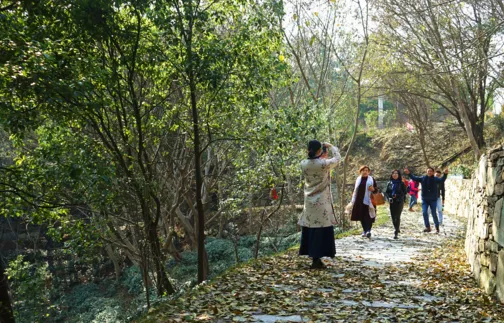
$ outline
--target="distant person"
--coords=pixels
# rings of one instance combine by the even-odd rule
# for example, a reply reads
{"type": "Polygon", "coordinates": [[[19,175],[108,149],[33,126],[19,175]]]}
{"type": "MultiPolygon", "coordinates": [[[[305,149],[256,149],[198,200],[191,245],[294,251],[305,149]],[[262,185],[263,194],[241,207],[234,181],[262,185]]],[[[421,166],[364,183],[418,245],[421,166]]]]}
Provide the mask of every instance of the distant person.
{"type": "MultiPolygon", "coordinates": [[[[440,182],[442,183],[438,183],[437,190],[437,211],[438,215],[439,225],[443,225],[443,211],[445,200],[445,182],[440,182]]],[[[442,176],[441,170],[437,169],[435,173],[436,173],[435,177],[441,178],[442,176]]]]}
{"type": "Polygon", "coordinates": [[[353,221],[360,221],[363,229],[362,236],[364,237],[371,238],[371,232],[372,226],[375,221],[375,216],[371,216],[374,214],[375,210],[370,214],[370,207],[374,208],[371,201],[371,193],[377,190],[377,186],[375,181],[371,175],[370,177],[370,168],[365,165],[360,167],[358,173],[360,174],[356,180],[351,202],[353,206],[352,210],[351,219],[353,221]]]}
{"type": "Polygon", "coordinates": [[[417,204],[419,188],[419,183],[415,181],[412,179],[410,179],[408,183],[408,194],[410,195],[409,210],[411,212],[415,211],[413,209],[413,207],[416,203],[417,204]]]}
{"type": "Polygon", "coordinates": [[[403,210],[406,193],[406,188],[402,179],[401,174],[399,170],[393,170],[390,177],[385,193],[385,196],[389,202],[390,208],[391,217],[395,231],[394,232],[394,239],[398,239],[398,235],[400,232],[400,224],[401,214],[403,210]]]}
{"type": "Polygon", "coordinates": [[[298,223],[302,228],[301,241],[299,255],[307,255],[313,259],[310,269],[322,269],[326,267],[320,258],[325,257],[335,257],[334,228],[335,218],[330,187],[330,171],[337,165],[341,158],[338,148],[328,143],[323,144],[316,140],[311,140],[308,144],[308,159],[301,161],[301,167],[305,182],[304,189],[304,208],[298,223]],[[328,153],[327,149],[331,151],[332,157],[328,159],[328,153]]]}
{"type": "Polygon", "coordinates": [[[446,179],[448,173],[448,169],[445,169],[443,176],[439,178],[434,176],[434,169],[431,167],[427,167],[427,175],[419,177],[409,173],[411,172],[407,169],[404,170],[404,173],[409,175],[410,178],[421,183],[422,185],[422,209],[425,227],[424,232],[431,232],[431,229],[428,214],[428,208],[430,208],[433,219],[436,229],[436,233],[439,233],[439,223],[438,218],[436,214],[437,204],[437,187],[439,183],[443,183],[446,179]]]}

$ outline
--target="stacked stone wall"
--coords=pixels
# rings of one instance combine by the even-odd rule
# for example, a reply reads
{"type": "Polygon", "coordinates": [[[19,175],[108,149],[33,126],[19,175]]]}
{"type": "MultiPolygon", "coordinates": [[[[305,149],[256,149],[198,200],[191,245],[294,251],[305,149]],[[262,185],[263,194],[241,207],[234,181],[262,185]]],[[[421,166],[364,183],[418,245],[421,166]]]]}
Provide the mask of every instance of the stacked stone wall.
{"type": "Polygon", "coordinates": [[[447,212],[467,219],[467,227],[465,245],[466,255],[472,271],[475,278],[487,294],[495,296],[504,304],[504,169],[504,146],[500,146],[490,150],[482,156],[472,180],[449,178],[446,183],[446,195],[445,208],[447,212]]]}

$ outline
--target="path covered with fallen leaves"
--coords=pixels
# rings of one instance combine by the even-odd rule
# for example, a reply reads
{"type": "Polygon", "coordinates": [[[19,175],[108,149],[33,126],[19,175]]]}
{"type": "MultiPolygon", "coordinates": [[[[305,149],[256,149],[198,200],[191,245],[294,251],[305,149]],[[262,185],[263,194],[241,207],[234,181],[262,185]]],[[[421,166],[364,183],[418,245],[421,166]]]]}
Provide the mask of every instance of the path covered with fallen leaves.
{"type": "Polygon", "coordinates": [[[394,240],[391,222],[373,230],[372,240],[355,235],[336,240],[337,258],[323,260],[329,267],[325,270],[309,270],[310,259],[298,256],[294,249],[282,255],[262,259],[232,270],[209,284],[197,287],[189,294],[154,310],[141,322],[194,321],[228,322],[232,321],[255,322],[504,322],[504,307],[484,294],[473,278],[465,261],[463,224],[461,220],[447,216],[441,234],[423,233],[423,224],[420,212],[413,213],[404,211],[400,240],[394,240]]]}

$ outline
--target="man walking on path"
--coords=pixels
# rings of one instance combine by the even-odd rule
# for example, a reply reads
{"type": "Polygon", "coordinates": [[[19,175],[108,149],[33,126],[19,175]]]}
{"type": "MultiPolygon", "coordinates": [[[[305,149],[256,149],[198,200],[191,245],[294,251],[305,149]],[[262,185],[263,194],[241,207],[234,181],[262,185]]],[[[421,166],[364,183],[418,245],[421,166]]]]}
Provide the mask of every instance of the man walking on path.
{"type": "MultiPolygon", "coordinates": [[[[437,184],[437,211],[438,215],[439,225],[443,225],[443,209],[445,201],[445,184],[446,183],[442,182],[437,184]]],[[[441,178],[442,175],[441,170],[437,169],[436,172],[436,177],[441,178]]]]}
{"type": "Polygon", "coordinates": [[[439,178],[434,176],[434,169],[431,167],[427,167],[427,175],[420,177],[410,174],[410,172],[407,168],[403,170],[405,174],[409,175],[409,177],[415,181],[420,182],[422,186],[422,209],[425,227],[424,232],[431,232],[431,229],[428,214],[428,208],[430,207],[431,212],[436,229],[436,233],[439,233],[439,224],[437,214],[436,216],[437,202],[438,184],[443,183],[446,179],[448,173],[448,169],[445,169],[443,176],[439,178]]]}

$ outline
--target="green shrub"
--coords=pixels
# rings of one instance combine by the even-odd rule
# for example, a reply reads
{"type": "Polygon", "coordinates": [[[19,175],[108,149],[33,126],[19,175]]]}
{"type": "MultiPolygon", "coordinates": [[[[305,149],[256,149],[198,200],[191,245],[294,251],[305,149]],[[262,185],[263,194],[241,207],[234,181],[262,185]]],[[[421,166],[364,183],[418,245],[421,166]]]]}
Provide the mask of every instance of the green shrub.
{"type": "Polygon", "coordinates": [[[229,260],[230,258],[234,258],[234,245],[232,241],[225,239],[214,239],[206,244],[206,249],[208,256],[210,262],[214,262],[224,260],[229,260]]]}
{"type": "Polygon", "coordinates": [[[390,110],[385,110],[384,113],[383,122],[385,127],[391,127],[396,120],[396,110],[394,109],[390,110]]]}
{"type": "Polygon", "coordinates": [[[118,298],[112,298],[100,297],[100,291],[93,288],[75,289],[67,296],[61,299],[61,304],[68,309],[61,312],[57,318],[57,320],[64,322],[80,323],[89,322],[122,322],[126,321],[128,311],[118,298]]]}
{"type": "Polygon", "coordinates": [[[17,322],[35,322],[46,321],[48,317],[52,317],[54,306],[51,306],[50,295],[52,287],[51,281],[53,277],[47,268],[47,263],[36,264],[32,264],[24,260],[23,256],[21,255],[10,262],[6,272],[9,280],[13,298],[15,301],[13,305],[17,322]]]}
{"type": "Polygon", "coordinates": [[[135,295],[139,295],[143,290],[143,282],[140,268],[137,266],[131,266],[123,271],[123,275],[121,281],[122,286],[127,289],[128,293],[135,295]]]}
{"type": "Polygon", "coordinates": [[[366,126],[371,129],[375,129],[377,127],[378,117],[378,111],[374,110],[367,111],[364,115],[366,126]]]}
{"type": "Polygon", "coordinates": [[[497,129],[499,132],[504,133],[504,111],[502,114],[496,115],[492,118],[490,119],[490,123],[494,125],[497,129]]]}
{"type": "Polygon", "coordinates": [[[198,259],[196,251],[186,251],[181,254],[183,260],[174,265],[170,266],[170,275],[175,279],[181,283],[185,283],[187,281],[195,282],[197,277],[197,259],[198,259]]]}
{"type": "Polygon", "coordinates": [[[356,148],[364,149],[368,149],[372,148],[371,141],[372,138],[365,132],[361,132],[363,133],[357,133],[356,136],[354,144],[356,148]]]}
{"type": "Polygon", "coordinates": [[[450,169],[450,173],[453,175],[461,175],[465,178],[471,178],[471,174],[473,169],[473,167],[464,164],[460,164],[450,169]]]}
{"type": "Polygon", "coordinates": [[[247,236],[242,236],[238,241],[238,246],[244,248],[255,248],[256,240],[256,236],[249,235],[247,236]]]}

